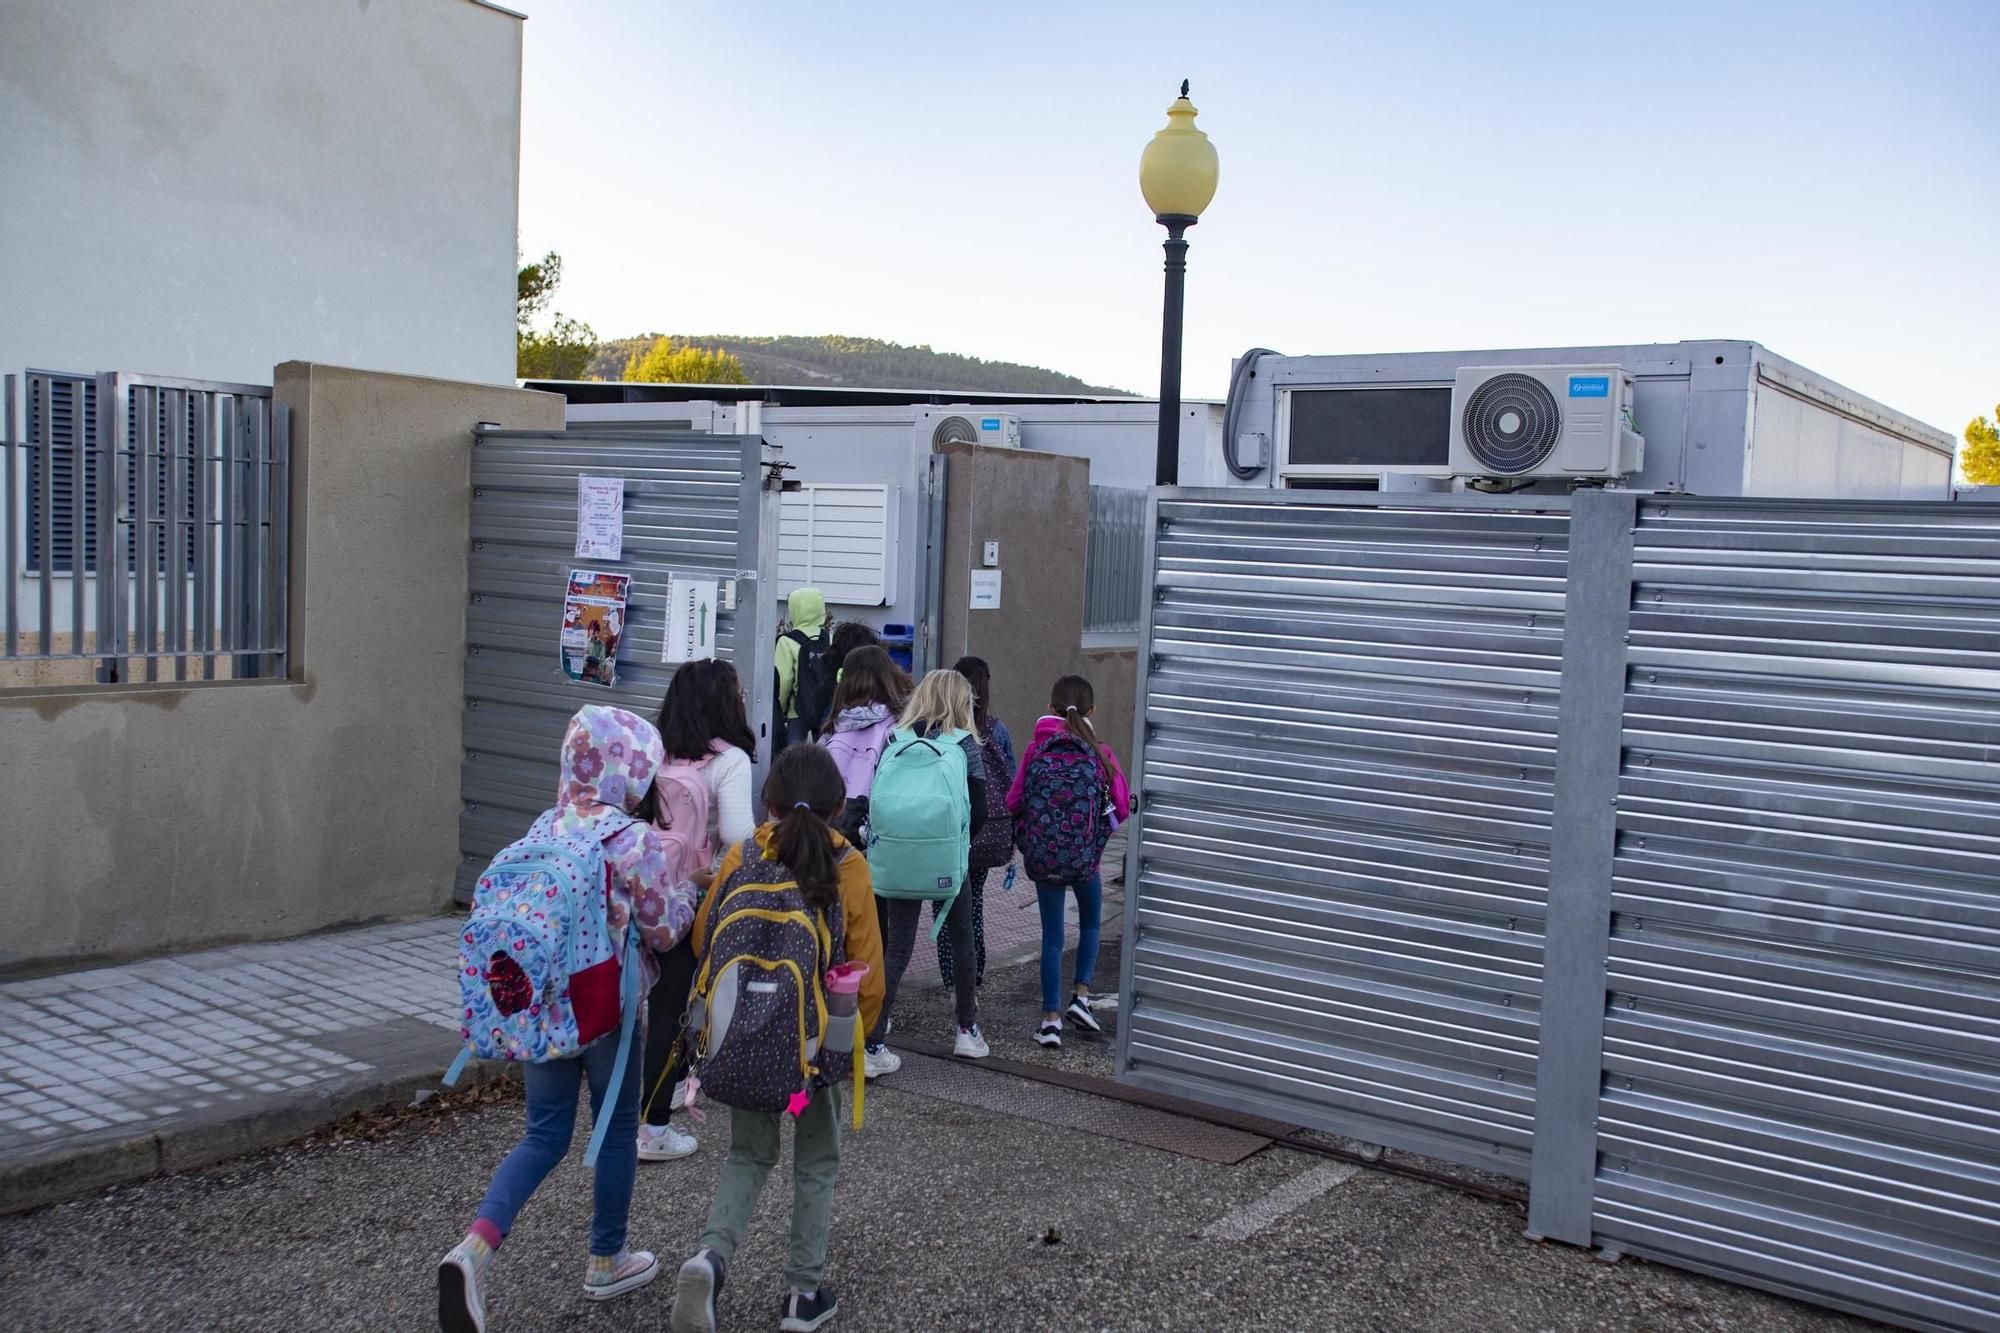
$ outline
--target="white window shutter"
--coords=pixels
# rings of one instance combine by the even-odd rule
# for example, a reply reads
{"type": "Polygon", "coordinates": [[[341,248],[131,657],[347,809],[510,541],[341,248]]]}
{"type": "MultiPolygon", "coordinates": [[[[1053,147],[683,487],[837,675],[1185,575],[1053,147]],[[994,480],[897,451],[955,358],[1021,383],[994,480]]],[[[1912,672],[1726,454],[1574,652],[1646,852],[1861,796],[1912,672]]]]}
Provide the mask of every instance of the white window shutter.
{"type": "Polygon", "coordinates": [[[783,495],[778,596],[783,597],[801,586],[819,587],[829,604],[870,607],[890,605],[895,595],[897,496],[893,486],[807,482],[783,495]]]}

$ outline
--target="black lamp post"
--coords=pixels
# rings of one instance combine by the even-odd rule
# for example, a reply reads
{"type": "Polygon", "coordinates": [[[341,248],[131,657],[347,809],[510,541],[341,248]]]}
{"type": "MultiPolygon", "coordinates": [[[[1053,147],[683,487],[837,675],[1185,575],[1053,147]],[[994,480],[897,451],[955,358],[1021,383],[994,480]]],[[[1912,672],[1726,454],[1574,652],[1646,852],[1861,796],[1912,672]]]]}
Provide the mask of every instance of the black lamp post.
{"type": "Polygon", "coordinates": [[[1142,154],[1140,177],[1142,192],[1159,223],[1167,229],[1156,479],[1157,485],[1170,486],[1178,483],[1180,385],[1187,242],[1184,236],[1213,197],[1220,172],[1216,151],[1205,134],[1193,125],[1197,112],[1188,98],[1188,83],[1183,80],[1180,97],[1168,108],[1168,125],[1154,136],[1142,154]]]}

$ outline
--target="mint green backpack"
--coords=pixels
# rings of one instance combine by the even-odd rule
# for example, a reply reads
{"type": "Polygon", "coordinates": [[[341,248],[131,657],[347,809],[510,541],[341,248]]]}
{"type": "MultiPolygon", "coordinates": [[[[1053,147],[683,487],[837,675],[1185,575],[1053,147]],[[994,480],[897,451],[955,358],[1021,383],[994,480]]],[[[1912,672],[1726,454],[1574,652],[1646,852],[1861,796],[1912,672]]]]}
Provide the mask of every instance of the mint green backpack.
{"type": "Polygon", "coordinates": [[[866,853],[876,894],[884,898],[950,901],[956,896],[968,867],[970,836],[967,760],[961,743],[967,733],[954,730],[923,738],[908,730],[894,731],[875,774],[869,800],[870,842],[866,853]]]}

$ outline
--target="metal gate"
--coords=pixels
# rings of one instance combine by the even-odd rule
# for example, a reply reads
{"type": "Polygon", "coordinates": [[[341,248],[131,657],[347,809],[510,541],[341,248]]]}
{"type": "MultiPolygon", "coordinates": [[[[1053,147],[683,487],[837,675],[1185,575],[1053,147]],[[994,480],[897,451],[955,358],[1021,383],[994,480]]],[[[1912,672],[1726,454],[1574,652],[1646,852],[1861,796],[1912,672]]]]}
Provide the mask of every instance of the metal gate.
{"type": "Polygon", "coordinates": [[[519,836],[556,795],[558,748],[569,717],[586,703],[616,704],[652,719],[674,669],[662,662],[666,581],[675,572],[735,583],[733,609],[726,593],[717,628],[718,654],[736,664],[748,693],[751,722],[760,737],[760,763],[767,758],[777,612],[775,598],[761,594],[761,571],[776,569],[778,490],[766,488],[762,437],[687,433],[610,431],[527,432],[480,429],[472,453],[472,508],[462,784],[461,860],[457,888],[461,902],[494,852],[519,836]],[[571,681],[560,669],[557,648],[567,574],[580,566],[631,575],[625,634],[612,687],[571,681]],[[625,479],[623,558],[607,562],[575,558],[579,475],[625,479]]]}
{"type": "Polygon", "coordinates": [[[1130,855],[1120,1073],[1130,1082],[1528,1177],[1537,1233],[1639,1253],[1918,1328],[2000,1329],[2000,514],[1949,504],[1708,500],[1592,492],[1564,502],[1166,491],[1154,503],[1139,714],[1141,811],[1130,855]]]}
{"type": "Polygon", "coordinates": [[[1157,502],[1147,559],[1153,585],[1140,657],[1141,809],[1127,880],[1126,1019],[1120,1030],[1120,1072],[1133,1082],[1293,1122],[1335,1129],[1511,1175],[1526,1176],[1531,1136],[1568,515],[1524,505],[1403,509],[1311,503],[1305,493],[1264,492],[1255,497],[1169,494],[1157,502]]]}

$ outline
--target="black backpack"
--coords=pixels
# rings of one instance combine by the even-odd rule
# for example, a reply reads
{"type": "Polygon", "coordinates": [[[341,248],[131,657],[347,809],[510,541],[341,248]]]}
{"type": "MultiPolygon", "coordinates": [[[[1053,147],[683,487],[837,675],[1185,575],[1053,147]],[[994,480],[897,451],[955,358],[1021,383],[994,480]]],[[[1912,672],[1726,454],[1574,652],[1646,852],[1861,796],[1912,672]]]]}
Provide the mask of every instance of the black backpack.
{"type": "Polygon", "coordinates": [[[798,645],[798,659],[795,680],[794,709],[796,716],[816,732],[825,722],[831,707],[835,690],[837,667],[830,655],[830,625],[823,625],[818,639],[811,638],[795,628],[783,635],[798,645]]]}

